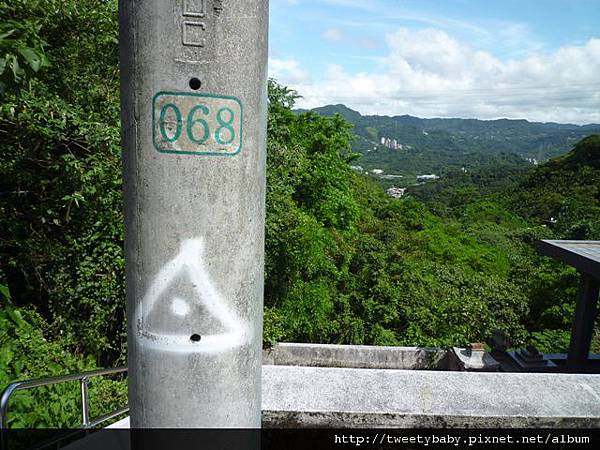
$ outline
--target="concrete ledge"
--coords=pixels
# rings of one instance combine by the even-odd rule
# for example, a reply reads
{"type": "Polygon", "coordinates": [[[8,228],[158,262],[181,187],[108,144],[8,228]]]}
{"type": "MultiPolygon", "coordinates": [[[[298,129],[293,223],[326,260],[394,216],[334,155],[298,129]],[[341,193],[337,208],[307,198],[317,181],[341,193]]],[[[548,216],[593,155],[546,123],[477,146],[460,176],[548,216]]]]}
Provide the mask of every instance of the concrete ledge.
{"type": "Polygon", "coordinates": [[[516,427],[600,427],[600,375],[572,374],[489,373],[299,367],[263,366],[263,426],[275,427],[516,427]]]}
{"type": "Polygon", "coordinates": [[[420,369],[439,370],[448,369],[451,364],[449,352],[442,349],[415,347],[399,347],[317,344],[293,343],[278,343],[273,348],[263,351],[263,364],[274,365],[351,368],[407,369],[420,369]]]}
{"type": "MultiPolygon", "coordinates": [[[[263,427],[291,427],[374,428],[378,427],[401,428],[562,428],[600,428],[600,375],[426,371],[301,367],[263,365],[263,427]]],[[[128,427],[130,419],[126,418],[112,427],[128,427]]]]}

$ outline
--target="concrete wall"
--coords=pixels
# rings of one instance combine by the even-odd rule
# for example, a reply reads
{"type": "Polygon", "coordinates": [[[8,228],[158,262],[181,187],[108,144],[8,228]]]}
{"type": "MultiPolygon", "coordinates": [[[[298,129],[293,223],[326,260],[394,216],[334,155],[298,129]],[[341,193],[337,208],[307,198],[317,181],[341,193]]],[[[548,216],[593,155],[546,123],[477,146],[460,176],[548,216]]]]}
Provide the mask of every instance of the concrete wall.
{"type": "Polygon", "coordinates": [[[398,347],[320,344],[292,343],[280,343],[269,349],[263,351],[263,364],[270,365],[352,368],[410,369],[446,370],[453,366],[452,353],[442,349],[415,347],[398,347]]]}
{"type": "MultiPolygon", "coordinates": [[[[399,428],[595,428],[600,427],[600,375],[424,371],[277,366],[264,366],[262,388],[262,423],[264,427],[289,427],[374,428],[380,427],[399,428]]],[[[128,418],[112,426],[129,428],[128,418]]]]}
{"type": "Polygon", "coordinates": [[[263,427],[347,427],[351,428],[370,427],[431,428],[474,427],[600,427],[600,375],[425,371],[269,366],[264,366],[263,371],[263,427]]]}

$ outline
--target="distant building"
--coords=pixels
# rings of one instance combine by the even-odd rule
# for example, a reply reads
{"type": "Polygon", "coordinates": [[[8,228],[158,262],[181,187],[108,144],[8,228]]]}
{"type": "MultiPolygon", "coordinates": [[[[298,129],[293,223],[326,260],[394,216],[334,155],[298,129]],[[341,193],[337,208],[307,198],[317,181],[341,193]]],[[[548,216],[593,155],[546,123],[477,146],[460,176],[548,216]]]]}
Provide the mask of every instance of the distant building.
{"type": "Polygon", "coordinates": [[[353,170],[360,173],[364,172],[364,170],[362,166],[357,166],[351,165],[353,166],[350,166],[352,170],[353,170]]]}
{"type": "Polygon", "coordinates": [[[387,189],[386,192],[389,196],[396,198],[400,198],[405,195],[406,189],[407,188],[390,187],[392,188],[387,189]]]}
{"type": "Polygon", "coordinates": [[[381,169],[373,169],[371,172],[376,175],[379,175],[383,173],[384,171],[381,169]]]}
{"type": "Polygon", "coordinates": [[[403,145],[399,143],[396,139],[392,139],[388,137],[381,137],[380,140],[381,145],[383,145],[390,149],[396,150],[404,148],[403,147],[403,145]]]}
{"type": "Polygon", "coordinates": [[[417,176],[417,180],[418,182],[422,182],[436,180],[440,178],[439,176],[434,174],[429,174],[431,175],[423,175],[417,176]]]}

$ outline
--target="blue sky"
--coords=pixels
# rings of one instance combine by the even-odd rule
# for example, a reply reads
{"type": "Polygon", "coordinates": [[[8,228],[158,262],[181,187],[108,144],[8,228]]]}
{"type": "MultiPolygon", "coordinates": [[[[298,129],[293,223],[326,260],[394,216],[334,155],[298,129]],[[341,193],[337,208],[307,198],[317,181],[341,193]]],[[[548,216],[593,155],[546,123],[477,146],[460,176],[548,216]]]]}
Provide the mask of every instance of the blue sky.
{"type": "Polygon", "coordinates": [[[600,0],[436,0],[270,0],[270,75],[304,95],[298,106],[312,107],[330,103],[344,103],[364,113],[375,114],[410,114],[426,117],[526,118],[530,120],[584,123],[600,122],[600,0]]]}

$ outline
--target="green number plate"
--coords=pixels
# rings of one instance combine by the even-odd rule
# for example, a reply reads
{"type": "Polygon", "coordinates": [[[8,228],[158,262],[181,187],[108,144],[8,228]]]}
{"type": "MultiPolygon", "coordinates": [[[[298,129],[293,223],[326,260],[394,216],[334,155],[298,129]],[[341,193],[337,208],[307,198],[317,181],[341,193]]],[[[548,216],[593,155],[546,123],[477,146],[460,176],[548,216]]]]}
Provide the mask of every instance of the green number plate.
{"type": "Polygon", "coordinates": [[[167,153],[205,155],[237,155],[242,149],[243,114],[243,107],[239,99],[231,96],[223,96],[208,94],[199,94],[167,92],[158,92],[153,99],[153,139],[155,148],[160,152],[167,153]]]}

